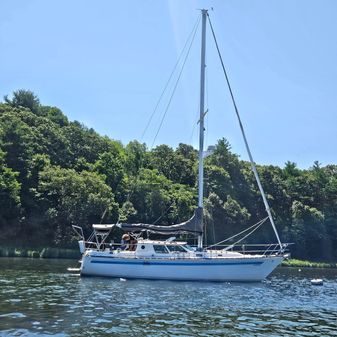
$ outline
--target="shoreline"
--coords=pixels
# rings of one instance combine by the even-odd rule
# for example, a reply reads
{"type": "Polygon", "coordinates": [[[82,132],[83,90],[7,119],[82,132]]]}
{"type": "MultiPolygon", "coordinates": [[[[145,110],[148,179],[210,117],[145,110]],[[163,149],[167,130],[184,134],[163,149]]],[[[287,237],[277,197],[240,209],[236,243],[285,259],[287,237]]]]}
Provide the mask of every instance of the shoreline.
{"type": "Polygon", "coordinates": [[[300,267],[305,268],[337,268],[337,263],[335,262],[317,262],[305,260],[295,259],[287,259],[289,260],[284,260],[281,265],[281,266],[288,267],[296,268],[300,267]]]}
{"type": "MultiPolygon", "coordinates": [[[[20,248],[8,247],[0,247],[0,257],[11,257],[32,258],[36,259],[41,258],[79,259],[81,255],[78,249],[62,248],[51,247],[29,248],[20,248]]],[[[310,268],[337,268],[337,262],[318,262],[305,260],[295,259],[289,259],[282,262],[281,266],[286,267],[297,268],[301,267],[310,268]]]]}
{"type": "Polygon", "coordinates": [[[8,247],[0,247],[0,257],[11,257],[34,258],[53,258],[58,259],[56,258],[67,259],[76,259],[80,258],[81,254],[80,255],[79,249],[59,248],[53,247],[28,248],[18,247],[20,248],[8,247]]]}

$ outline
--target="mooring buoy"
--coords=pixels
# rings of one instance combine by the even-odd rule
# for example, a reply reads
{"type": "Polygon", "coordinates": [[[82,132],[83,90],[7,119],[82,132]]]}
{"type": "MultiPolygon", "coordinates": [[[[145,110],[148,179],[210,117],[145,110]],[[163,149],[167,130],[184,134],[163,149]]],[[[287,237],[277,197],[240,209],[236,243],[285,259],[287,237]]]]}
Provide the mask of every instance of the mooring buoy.
{"type": "Polygon", "coordinates": [[[323,280],[321,279],[312,279],[311,282],[312,285],[323,285],[323,280]]]}

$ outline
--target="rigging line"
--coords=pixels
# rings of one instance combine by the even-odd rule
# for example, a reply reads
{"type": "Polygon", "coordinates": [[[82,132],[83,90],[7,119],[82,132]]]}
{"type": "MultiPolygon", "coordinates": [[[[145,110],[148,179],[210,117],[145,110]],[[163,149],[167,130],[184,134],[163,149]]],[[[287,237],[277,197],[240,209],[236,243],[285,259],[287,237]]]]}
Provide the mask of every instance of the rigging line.
{"type": "MultiPolygon", "coordinates": [[[[205,111],[209,111],[209,93],[208,88],[209,90],[208,83],[208,71],[207,54],[207,50],[206,48],[205,55],[205,79],[206,103],[206,107],[205,111]]],[[[209,131],[208,133],[209,127],[208,129],[209,123],[209,115],[208,113],[205,117],[206,123],[205,141],[205,145],[206,151],[209,145],[208,139],[209,141],[209,131]]]]}
{"type": "MultiPolygon", "coordinates": [[[[195,129],[197,124],[198,124],[200,117],[200,102],[199,102],[194,120],[196,121],[193,124],[193,125],[190,137],[188,143],[191,144],[193,139],[195,129]]],[[[206,107],[205,112],[208,108],[208,90],[207,65],[207,54],[205,49],[205,66],[206,64],[205,71],[205,78],[206,100],[206,107]]],[[[208,124],[207,127],[208,129],[208,124]]]]}
{"type": "Polygon", "coordinates": [[[239,243],[255,232],[267,219],[267,218],[263,221],[250,232],[240,239],[238,240],[234,243],[228,247],[227,247],[222,250],[226,251],[232,248],[239,243]]]}
{"type": "Polygon", "coordinates": [[[159,220],[161,220],[168,212],[170,208],[174,205],[175,201],[175,199],[165,210],[153,223],[153,225],[157,224],[159,220]]]}
{"type": "Polygon", "coordinates": [[[177,79],[175,84],[171,95],[166,108],[163,115],[159,126],[155,136],[153,140],[151,148],[153,148],[153,146],[159,133],[166,115],[171,103],[172,99],[174,95],[180,79],[183,71],[192,46],[194,41],[194,40],[197,30],[198,27],[196,27],[188,49],[182,65],[182,67],[180,71],[177,79]]]}
{"type": "MultiPolygon", "coordinates": [[[[212,247],[217,246],[234,238],[241,235],[242,234],[254,228],[254,230],[262,225],[268,218],[269,217],[265,217],[265,218],[259,221],[251,226],[236,234],[230,237],[216,243],[212,245],[207,247],[207,248],[211,248],[212,247]]],[[[252,232],[248,234],[250,235],[252,232]]]]}
{"type": "Polygon", "coordinates": [[[266,196],[264,190],[260,181],[256,166],[251,153],[243,126],[239,113],[235,99],[233,93],[229,80],[227,73],[220,51],[214,31],[209,15],[207,14],[208,19],[217,50],[221,63],[224,74],[230,94],[231,98],[234,108],[239,124],[244,141],[246,149],[250,160],[251,166],[253,172],[261,194],[265,207],[267,213],[269,218],[276,237],[279,245],[283,247],[276,228],[266,196]]]}
{"type": "Polygon", "coordinates": [[[198,16],[198,17],[195,24],[194,24],[193,28],[188,37],[181,52],[175,65],[174,66],[172,71],[168,79],[160,96],[152,113],[141,136],[142,141],[149,127],[162,99],[175,72],[181,60],[187,46],[193,34],[193,33],[197,28],[200,22],[201,16],[198,16]]]}

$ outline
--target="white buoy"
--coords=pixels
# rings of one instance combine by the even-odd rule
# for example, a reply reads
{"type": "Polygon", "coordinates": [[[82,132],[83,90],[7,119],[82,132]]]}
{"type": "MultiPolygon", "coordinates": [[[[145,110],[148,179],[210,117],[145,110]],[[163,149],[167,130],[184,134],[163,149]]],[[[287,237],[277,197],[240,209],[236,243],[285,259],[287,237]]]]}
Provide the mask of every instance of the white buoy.
{"type": "Polygon", "coordinates": [[[120,278],[120,281],[125,282],[127,280],[124,278],[120,278]]]}
{"type": "Polygon", "coordinates": [[[312,279],[311,282],[312,285],[323,285],[323,280],[321,279],[312,279]]]}

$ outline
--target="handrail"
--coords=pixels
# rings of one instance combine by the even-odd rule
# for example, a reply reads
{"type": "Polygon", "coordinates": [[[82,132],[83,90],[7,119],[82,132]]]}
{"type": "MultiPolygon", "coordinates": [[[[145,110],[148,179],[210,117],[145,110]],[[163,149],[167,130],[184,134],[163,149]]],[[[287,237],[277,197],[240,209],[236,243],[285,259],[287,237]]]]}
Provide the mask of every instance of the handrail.
{"type": "MultiPolygon", "coordinates": [[[[274,246],[276,247],[280,245],[277,243],[266,243],[264,244],[234,244],[220,245],[216,246],[217,248],[222,247],[224,248],[229,247],[243,247],[241,246],[248,247],[267,247],[274,246]]],[[[107,245],[111,245],[109,244],[116,246],[124,245],[124,244],[116,242],[112,242],[110,243],[104,243],[107,245]]],[[[155,245],[162,245],[166,246],[168,242],[162,241],[164,242],[156,242],[155,245]]],[[[212,249],[208,249],[213,246],[206,246],[205,249],[209,251],[219,251],[219,249],[212,249]]],[[[89,239],[84,242],[86,243],[97,244],[97,242],[95,241],[90,241],[89,239]]],[[[282,243],[282,246],[286,248],[287,246],[294,244],[292,243],[282,243]]],[[[195,246],[189,245],[190,247],[195,248],[197,247],[195,246]]],[[[224,250],[222,249],[220,249],[220,250],[224,250]]]]}
{"type": "Polygon", "coordinates": [[[83,241],[84,239],[84,235],[82,227],[76,225],[72,225],[73,230],[77,233],[76,234],[82,238],[83,241]]]}
{"type": "MultiPolygon", "coordinates": [[[[216,247],[220,247],[237,246],[241,246],[243,245],[247,247],[252,246],[267,247],[265,246],[274,245],[279,246],[279,244],[277,243],[270,243],[254,244],[248,244],[244,243],[246,244],[229,244],[219,245],[216,247]]],[[[282,246],[285,247],[286,247],[293,244],[294,243],[282,243],[282,246]]],[[[212,244],[211,246],[207,246],[205,247],[206,249],[212,247],[212,244]]]]}
{"type": "MultiPolygon", "coordinates": [[[[256,254],[260,257],[265,257],[273,255],[278,255],[281,253],[286,253],[285,248],[292,244],[289,243],[283,244],[281,249],[277,243],[272,244],[258,244],[224,245],[225,247],[232,246],[230,251],[225,249],[205,249],[204,252],[205,253],[204,258],[218,258],[229,256],[236,253],[239,254],[236,258],[240,258],[240,254],[243,256],[251,255],[253,258],[256,254]]],[[[110,252],[120,251],[120,247],[126,244],[113,242],[111,243],[102,243],[98,245],[96,241],[85,241],[85,247],[88,249],[92,249],[103,252],[104,251],[112,251],[110,252]]],[[[166,256],[162,257],[158,256],[151,258],[168,258],[191,259],[200,258],[200,256],[196,256],[194,251],[189,252],[172,252],[166,256]]],[[[165,241],[161,244],[165,246],[165,241]]],[[[132,258],[136,257],[133,253],[132,258]]],[[[124,259],[129,256],[123,256],[124,259]]],[[[131,249],[130,252],[136,251],[131,249]]],[[[129,250],[125,250],[127,253],[129,250]]],[[[139,258],[145,258],[144,256],[139,258]]]]}

